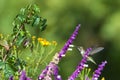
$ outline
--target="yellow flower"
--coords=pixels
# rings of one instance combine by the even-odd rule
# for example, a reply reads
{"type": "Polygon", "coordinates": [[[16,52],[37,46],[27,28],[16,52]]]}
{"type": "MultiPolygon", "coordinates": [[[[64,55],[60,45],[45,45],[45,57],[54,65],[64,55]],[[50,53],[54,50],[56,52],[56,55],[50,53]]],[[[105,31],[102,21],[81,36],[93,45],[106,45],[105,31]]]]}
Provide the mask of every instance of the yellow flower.
{"type": "Polygon", "coordinates": [[[105,78],[103,76],[101,80],[105,80],[105,78]]]}
{"type": "Polygon", "coordinates": [[[56,46],[57,44],[57,42],[56,41],[52,41],[52,44],[56,46]]]}
{"type": "Polygon", "coordinates": [[[48,41],[44,40],[39,42],[44,46],[47,46],[52,44],[48,41]]]}
{"type": "Polygon", "coordinates": [[[46,46],[49,45],[50,45],[52,44],[48,41],[45,42],[46,46]]]}
{"type": "Polygon", "coordinates": [[[39,43],[40,42],[44,40],[43,38],[39,38],[37,39],[39,43]]]}
{"type": "Polygon", "coordinates": [[[35,40],[36,36],[32,36],[32,40],[35,40]]]}

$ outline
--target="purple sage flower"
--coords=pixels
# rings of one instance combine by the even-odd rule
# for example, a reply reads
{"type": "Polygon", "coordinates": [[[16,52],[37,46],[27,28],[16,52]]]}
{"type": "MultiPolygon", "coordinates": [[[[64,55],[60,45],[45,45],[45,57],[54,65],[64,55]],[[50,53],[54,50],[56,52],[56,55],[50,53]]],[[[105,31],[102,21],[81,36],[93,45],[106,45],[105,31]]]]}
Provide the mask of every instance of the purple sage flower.
{"type": "Polygon", "coordinates": [[[59,59],[61,59],[64,55],[65,57],[65,54],[68,49],[70,44],[72,44],[73,41],[76,37],[78,33],[80,27],[80,23],[77,27],[76,25],[76,28],[71,36],[65,44],[64,46],[59,53],[59,59]]]}
{"type": "Polygon", "coordinates": [[[70,44],[72,44],[73,41],[76,37],[78,33],[80,27],[80,23],[76,28],[72,35],[71,36],[65,44],[64,46],[58,54],[58,55],[54,57],[54,58],[45,69],[44,69],[40,75],[39,74],[38,80],[51,80],[51,75],[54,75],[55,80],[62,80],[60,75],[58,75],[58,69],[57,65],[60,59],[64,56],[65,56],[65,54],[68,49],[70,44]]]}
{"type": "Polygon", "coordinates": [[[20,76],[20,80],[25,80],[26,76],[26,72],[24,71],[22,71],[20,76]]]}
{"type": "Polygon", "coordinates": [[[101,74],[101,72],[105,66],[107,62],[108,61],[104,61],[103,63],[102,61],[102,65],[101,63],[96,70],[95,70],[93,75],[92,80],[98,80],[98,79],[101,74]]]}
{"type": "Polygon", "coordinates": [[[52,80],[51,76],[54,75],[55,80],[62,80],[60,76],[59,74],[58,76],[58,67],[55,63],[51,62],[50,62],[48,66],[47,65],[46,69],[43,70],[43,71],[38,78],[38,80],[52,80]]]}
{"type": "Polygon", "coordinates": [[[75,80],[75,78],[77,78],[79,74],[84,68],[86,66],[84,66],[87,61],[87,60],[89,53],[92,49],[93,48],[89,48],[85,51],[85,55],[84,53],[83,58],[77,67],[77,68],[73,73],[68,79],[69,80],[75,80]]]}
{"type": "Polygon", "coordinates": [[[58,74],[58,67],[56,67],[53,74],[54,74],[54,80],[62,80],[61,76],[58,74]]]}
{"type": "Polygon", "coordinates": [[[22,71],[20,76],[20,80],[32,80],[30,78],[26,76],[26,72],[24,71],[22,71]]]}
{"type": "Polygon", "coordinates": [[[12,75],[11,77],[10,75],[9,80],[14,80],[12,75]]]}

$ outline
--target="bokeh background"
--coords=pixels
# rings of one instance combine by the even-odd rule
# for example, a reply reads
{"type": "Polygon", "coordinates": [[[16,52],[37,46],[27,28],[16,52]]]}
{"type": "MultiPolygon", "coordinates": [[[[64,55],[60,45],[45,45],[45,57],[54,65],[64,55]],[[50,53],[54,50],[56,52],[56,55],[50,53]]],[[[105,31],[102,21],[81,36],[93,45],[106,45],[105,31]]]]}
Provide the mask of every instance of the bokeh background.
{"type": "MultiPolygon", "coordinates": [[[[119,79],[120,65],[120,0],[70,0],[17,0],[0,0],[0,33],[7,34],[11,34],[13,26],[12,25],[13,20],[17,13],[19,12],[20,8],[24,7],[29,4],[33,3],[37,3],[40,8],[41,12],[41,16],[45,17],[47,19],[47,23],[48,25],[45,31],[41,33],[37,33],[36,29],[33,30],[33,28],[30,30],[32,30],[32,34],[46,38],[48,40],[55,40],[59,43],[58,44],[56,51],[59,51],[67,40],[75,28],[76,25],[80,23],[81,24],[81,28],[79,32],[79,34],[73,44],[79,46],[83,46],[85,49],[92,46],[103,46],[105,49],[98,54],[97,54],[93,56],[98,65],[101,61],[107,60],[109,62],[108,63],[104,70],[102,74],[106,79],[107,80],[117,80],[119,79]]],[[[67,77],[73,72],[81,58],[81,56],[77,50],[78,49],[73,49],[73,52],[68,52],[65,58],[63,58],[59,65],[60,74],[62,75],[63,79],[63,80],[67,80],[67,77]]],[[[96,65],[92,64],[91,63],[92,69],[93,69],[97,67],[96,65]]]]}

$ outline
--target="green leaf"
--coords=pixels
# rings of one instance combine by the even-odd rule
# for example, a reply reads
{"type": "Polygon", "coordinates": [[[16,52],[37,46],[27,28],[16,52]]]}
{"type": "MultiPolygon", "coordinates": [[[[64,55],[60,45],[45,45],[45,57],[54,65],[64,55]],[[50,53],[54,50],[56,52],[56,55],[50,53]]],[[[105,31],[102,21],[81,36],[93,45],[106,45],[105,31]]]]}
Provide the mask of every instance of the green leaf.
{"type": "Polygon", "coordinates": [[[9,78],[10,76],[14,74],[14,73],[13,69],[8,65],[10,64],[5,64],[4,72],[5,78],[9,78]]]}
{"type": "Polygon", "coordinates": [[[24,15],[19,14],[17,17],[17,18],[20,22],[24,22],[26,20],[24,15]]]}
{"type": "Polygon", "coordinates": [[[1,61],[0,62],[0,69],[3,69],[5,65],[5,63],[1,61]]]}
{"type": "Polygon", "coordinates": [[[24,40],[26,38],[24,37],[20,37],[17,41],[17,45],[20,46],[24,40]]]}
{"type": "Polygon", "coordinates": [[[20,31],[20,36],[25,36],[25,32],[24,31],[20,31]]]}
{"type": "Polygon", "coordinates": [[[35,17],[34,22],[33,20],[32,26],[38,26],[40,22],[40,18],[39,17],[35,17]]]}
{"type": "Polygon", "coordinates": [[[46,29],[47,25],[42,25],[44,26],[40,26],[40,30],[43,31],[46,29]]]}
{"type": "Polygon", "coordinates": [[[40,13],[40,10],[38,6],[34,4],[33,7],[34,12],[36,13],[40,13]]]}
{"type": "Polygon", "coordinates": [[[47,23],[47,19],[44,19],[40,22],[42,22],[40,28],[41,31],[45,30],[47,26],[46,21],[47,23]]]}
{"type": "Polygon", "coordinates": [[[20,13],[21,15],[25,15],[25,11],[26,9],[25,8],[21,8],[20,13]]]}

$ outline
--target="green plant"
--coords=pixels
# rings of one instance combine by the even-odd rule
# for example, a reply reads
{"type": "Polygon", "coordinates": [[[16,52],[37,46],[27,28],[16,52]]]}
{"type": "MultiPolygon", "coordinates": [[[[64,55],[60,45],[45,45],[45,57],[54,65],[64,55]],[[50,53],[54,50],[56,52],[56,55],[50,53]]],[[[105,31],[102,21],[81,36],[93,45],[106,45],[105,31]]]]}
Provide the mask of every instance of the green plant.
{"type": "MultiPolygon", "coordinates": [[[[47,20],[43,18],[39,15],[40,13],[40,11],[37,5],[33,4],[34,5],[29,5],[25,8],[22,8],[15,18],[13,22],[13,27],[14,25],[13,32],[11,35],[7,35],[0,34],[0,79],[8,80],[30,80],[32,79],[37,80],[35,79],[42,80],[52,80],[53,78],[56,80],[62,80],[62,78],[59,74],[58,71],[59,71],[58,66],[59,63],[64,56],[65,58],[66,52],[70,49],[71,51],[70,47],[73,41],[76,37],[80,28],[80,24],[78,25],[73,33],[65,44],[63,48],[58,52],[53,55],[55,53],[52,53],[56,47],[57,43],[56,41],[49,41],[45,39],[40,37],[32,36],[30,32],[25,28],[28,27],[33,28],[35,27],[39,29],[40,29],[41,33],[47,27],[46,22],[47,20]],[[50,56],[52,56],[54,57],[52,58],[48,57],[50,56]],[[47,67],[44,69],[45,65],[47,67]]],[[[107,62],[107,61],[102,62],[94,72],[93,76],[91,77],[89,77],[90,70],[86,70],[87,60],[90,59],[90,54],[93,49],[94,48],[89,48],[85,51],[83,51],[82,56],[83,57],[82,59],[75,70],[72,74],[72,75],[68,77],[68,80],[74,80],[79,76],[80,78],[78,79],[83,80],[98,80],[99,77],[103,69],[107,62]]],[[[105,78],[101,79],[104,80],[104,79],[105,78]]],[[[104,48],[99,48],[102,49],[104,48]]]]}

